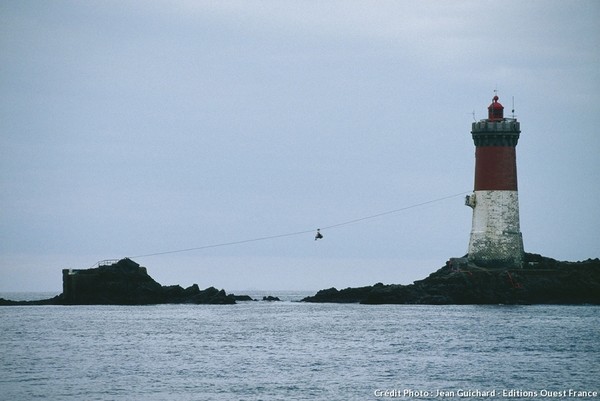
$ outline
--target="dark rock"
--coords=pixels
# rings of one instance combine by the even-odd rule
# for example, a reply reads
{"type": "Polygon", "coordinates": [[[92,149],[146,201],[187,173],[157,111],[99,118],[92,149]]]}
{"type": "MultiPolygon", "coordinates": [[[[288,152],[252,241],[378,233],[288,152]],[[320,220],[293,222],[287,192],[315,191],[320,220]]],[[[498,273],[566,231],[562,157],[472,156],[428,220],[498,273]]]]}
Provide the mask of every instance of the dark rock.
{"type": "Polygon", "coordinates": [[[247,295],[234,295],[232,294],[235,300],[238,301],[256,301],[256,300],[247,295]]]}
{"type": "Polygon", "coordinates": [[[600,304],[600,259],[594,259],[578,262],[561,262],[535,254],[526,254],[525,263],[523,269],[483,268],[462,262],[464,258],[457,258],[452,262],[425,278],[408,285],[385,285],[378,283],[372,286],[356,288],[349,288],[339,291],[334,288],[319,291],[313,296],[302,300],[306,302],[321,302],[379,304],[600,304]]]}
{"type": "Polygon", "coordinates": [[[200,293],[200,290],[198,284],[193,284],[193,285],[189,287],[184,290],[184,294],[187,296],[191,296],[196,295],[200,293]]]}
{"type": "MultiPolygon", "coordinates": [[[[595,304],[600,305],[600,258],[576,262],[562,262],[536,254],[526,254],[523,269],[484,268],[469,264],[465,258],[453,258],[443,267],[425,278],[408,285],[385,285],[380,283],[370,286],[338,290],[334,288],[319,291],[313,296],[302,300],[306,302],[360,303],[367,304],[595,304]]],[[[235,296],[213,287],[202,290],[195,284],[185,289],[178,285],[162,286],[148,275],[146,269],[130,259],[123,259],[116,262],[85,270],[63,269],[63,293],[50,299],[34,301],[13,301],[0,298],[0,306],[29,305],[93,305],[97,304],[138,305],[170,303],[214,304],[233,304],[238,300],[253,300],[248,296],[235,296]]],[[[264,301],[279,301],[279,297],[265,296],[264,301]]]]}
{"type": "Polygon", "coordinates": [[[209,287],[195,295],[190,298],[190,303],[201,304],[235,304],[235,298],[231,295],[227,295],[224,290],[219,290],[213,287],[209,287]]]}
{"type": "Polygon", "coordinates": [[[126,258],[113,263],[104,265],[94,268],[81,270],[67,269],[63,270],[63,293],[53,298],[39,301],[27,301],[19,302],[0,299],[0,305],[94,305],[101,304],[124,305],[141,305],[170,303],[175,304],[185,303],[202,304],[235,304],[235,298],[224,291],[211,287],[201,291],[196,283],[185,289],[178,285],[162,286],[148,275],[146,269],[130,259],[126,258]]]}
{"type": "Polygon", "coordinates": [[[17,301],[7,300],[3,298],[0,298],[0,306],[8,306],[31,305],[63,305],[63,298],[62,294],[61,294],[49,299],[30,301],[17,301]]]}

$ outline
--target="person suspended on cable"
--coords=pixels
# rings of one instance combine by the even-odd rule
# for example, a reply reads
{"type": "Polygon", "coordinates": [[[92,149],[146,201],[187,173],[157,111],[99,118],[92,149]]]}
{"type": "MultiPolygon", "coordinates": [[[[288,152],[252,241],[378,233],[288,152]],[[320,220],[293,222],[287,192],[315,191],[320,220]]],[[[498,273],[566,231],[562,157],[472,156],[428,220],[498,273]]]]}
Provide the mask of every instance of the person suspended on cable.
{"type": "Polygon", "coordinates": [[[324,236],[320,233],[320,229],[317,229],[317,231],[315,237],[315,241],[319,239],[322,239],[323,237],[324,236]]]}

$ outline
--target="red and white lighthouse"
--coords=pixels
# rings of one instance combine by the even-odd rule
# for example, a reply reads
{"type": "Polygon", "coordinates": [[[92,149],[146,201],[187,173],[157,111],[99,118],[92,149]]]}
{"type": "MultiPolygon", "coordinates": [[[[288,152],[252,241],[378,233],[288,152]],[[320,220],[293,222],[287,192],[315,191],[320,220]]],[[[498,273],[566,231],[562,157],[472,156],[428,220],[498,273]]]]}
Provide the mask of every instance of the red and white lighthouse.
{"type": "Polygon", "coordinates": [[[498,101],[498,96],[494,96],[492,103],[488,108],[488,118],[472,124],[472,135],[476,149],[476,154],[474,193],[466,198],[466,204],[473,208],[473,215],[468,254],[469,262],[486,267],[522,267],[524,255],[522,236],[520,231],[516,160],[516,147],[520,133],[520,123],[514,118],[504,118],[504,108],[498,101]]]}

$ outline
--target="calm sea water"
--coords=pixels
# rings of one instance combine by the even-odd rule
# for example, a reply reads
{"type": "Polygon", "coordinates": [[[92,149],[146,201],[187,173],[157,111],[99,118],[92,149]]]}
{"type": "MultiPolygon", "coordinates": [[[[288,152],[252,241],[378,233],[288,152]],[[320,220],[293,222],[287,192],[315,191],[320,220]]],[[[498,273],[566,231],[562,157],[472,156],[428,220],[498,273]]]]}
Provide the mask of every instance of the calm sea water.
{"type": "MultiPolygon", "coordinates": [[[[186,305],[131,306],[50,306],[0,307],[0,400],[277,400],[465,399],[599,399],[568,391],[600,391],[600,308],[592,306],[417,306],[389,305],[380,306],[313,304],[285,302],[245,302],[230,306],[186,305]]],[[[285,299],[300,299],[307,294],[271,293],[285,299]]]]}

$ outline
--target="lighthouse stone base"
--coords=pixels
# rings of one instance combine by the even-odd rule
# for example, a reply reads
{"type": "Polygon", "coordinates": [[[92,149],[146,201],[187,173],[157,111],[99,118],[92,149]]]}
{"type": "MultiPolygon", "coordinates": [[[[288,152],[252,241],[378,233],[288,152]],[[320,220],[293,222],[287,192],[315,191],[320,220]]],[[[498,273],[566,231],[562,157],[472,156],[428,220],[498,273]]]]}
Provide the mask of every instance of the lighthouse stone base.
{"type": "Polygon", "coordinates": [[[519,218],[518,191],[499,191],[487,190],[485,191],[477,191],[469,197],[467,205],[473,207],[473,220],[468,251],[468,261],[476,265],[486,267],[518,268],[522,267],[524,254],[522,235],[520,231],[519,218]]]}

